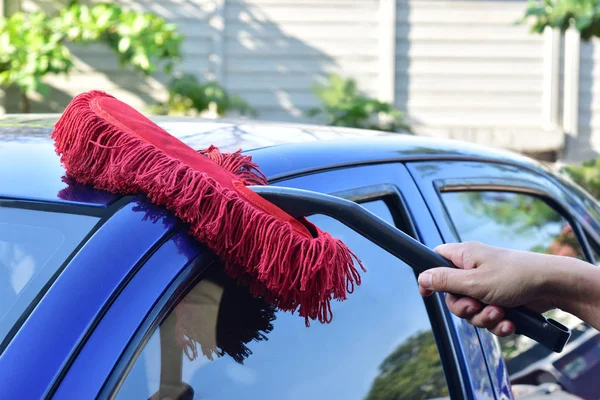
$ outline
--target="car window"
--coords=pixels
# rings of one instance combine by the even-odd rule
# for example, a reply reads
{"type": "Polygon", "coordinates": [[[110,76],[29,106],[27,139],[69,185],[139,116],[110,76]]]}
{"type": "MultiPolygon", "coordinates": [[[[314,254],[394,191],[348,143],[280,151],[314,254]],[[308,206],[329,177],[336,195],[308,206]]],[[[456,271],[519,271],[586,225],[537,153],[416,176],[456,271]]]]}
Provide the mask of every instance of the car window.
{"type": "MultiPolygon", "coordinates": [[[[147,399],[157,394],[162,379],[161,398],[168,387],[177,388],[183,380],[193,390],[194,398],[225,399],[429,399],[447,396],[448,392],[437,347],[422,297],[418,293],[414,272],[405,264],[335,220],[322,216],[313,216],[311,221],[345,242],[361,259],[369,271],[363,275],[363,282],[346,301],[332,303],[334,317],[330,324],[313,323],[307,328],[299,316],[277,311],[261,299],[252,298],[246,289],[237,285],[223,273],[218,265],[196,284],[151,336],[130,370],[117,394],[117,399],[147,399]]],[[[392,217],[383,200],[364,204],[368,209],[392,224],[392,217]]]]}
{"type": "MultiPolygon", "coordinates": [[[[585,259],[581,246],[568,220],[542,199],[533,195],[520,193],[493,191],[467,191],[463,192],[442,192],[442,198],[460,241],[477,241],[497,246],[525,251],[530,251],[585,259]]],[[[521,335],[514,335],[499,340],[506,360],[509,373],[513,374],[551,354],[552,352],[521,335]]],[[[550,311],[549,315],[571,327],[580,327],[582,322],[569,314],[558,311],[550,311]]]]}
{"type": "Polygon", "coordinates": [[[99,220],[97,217],[5,207],[0,207],[0,342],[5,340],[8,334],[64,262],[99,220]]]}

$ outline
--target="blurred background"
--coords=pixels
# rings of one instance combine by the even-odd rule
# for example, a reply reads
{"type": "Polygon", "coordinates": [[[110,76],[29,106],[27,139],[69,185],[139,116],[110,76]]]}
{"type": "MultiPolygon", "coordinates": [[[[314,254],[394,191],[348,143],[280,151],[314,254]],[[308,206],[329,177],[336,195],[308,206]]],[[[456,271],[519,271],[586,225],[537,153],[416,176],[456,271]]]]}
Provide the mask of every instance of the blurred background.
{"type": "Polygon", "coordinates": [[[246,117],[262,120],[324,124],[377,129],[464,140],[519,151],[547,161],[579,162],[596,158],[600,146],[600,47],[595,35],[600,34],[596,0],[127,0],[106,3],[53,0],[0,0],[2,16],[0,31],[0,113],[60,113],[73,96],[86,90],[101,89],[147,113],[232,118],[246,117]]]}

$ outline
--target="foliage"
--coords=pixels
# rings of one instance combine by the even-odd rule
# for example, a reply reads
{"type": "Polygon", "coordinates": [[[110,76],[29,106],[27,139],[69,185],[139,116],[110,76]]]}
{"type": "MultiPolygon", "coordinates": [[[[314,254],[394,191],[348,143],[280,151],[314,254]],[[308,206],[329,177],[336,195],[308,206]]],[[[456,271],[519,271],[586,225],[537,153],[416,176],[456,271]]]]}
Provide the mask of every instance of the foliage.
{"type": "Polygon", "coordinates": [[[256,112],[251,106],[238,96],[228,94],[226,90],[219,84],[215,82],[200,83],[196,77],[192,75],[187,74],[172,80],[168,86],[169,96],[167,101],[150,108],[153,113],[167,115],[194,115],[210,108],[212,103],[214,105],[218,114],[221,115],[232,112],[236,112],[242,115],[248,115],[255,116],[256,112]]]}
{"type": "Polygon", "coordinates": [[[465,192],[466,203],[469,213],[473,213],[484,215],[498,224],[506,228],[508,233],[526,233],[531,230],[540,228],[550,222],[562,222],[562,217],[543,201],[534,198],[536,197],[498,192],[472,191],[474,192],[465,192]]]}
{"type": "Polygon", "coordinates": [[[66,73],[71,69],[72,63],[69,51],[64,44],[65,40],[64,36],[53,21],[48,20],[44,13],[35,13],[28,16],[23,13],[17,13],[6,19],[0,19],[0,85],[7,87],[15,84],[26,92],[37,91],[47,94],[47,87],[41,83],[41,78],[45,75],[51,73],[66,73]]]}
{"type": "Polygon", "coordinates": [[[530,0],[524,16],[519,22],[521,23],[532,20],[531,31],[537,33],[542,33],[546,27],[557,28],[564,32],[570,25],[573,20],[576,29],[580,31],[582,40],[588,40],[595,36],[600,38],[600,0],[530,0]]]}
{"type": "Polygon", "coordinates": [[[166,61],[165,70],[168,72],[178,58],[182,39],[173,25],[167,23],[161,18],[152,14],[126,11],[113,4],[80,5],[76,2],[72,2],[58,14],[51,17],[42,11],[31,13],[18,12],[7,18],[0,19],[0,85],[7,87],[16,84],[24,93],[39,92],[46,95],[49,89],[41,81],[47,74],[68,74],[73,66],[71,54],[66,46],[71,43],[86,43],[98,41],[105,43],[118,54],[121,65],[146,74],[154,73],[156,62],[166,61]]]}
{"type": "Polygon", "coordinates": [[[405,115],[391,105],[372,98],[360,92],[354,79],[347,79],[337,74],[330,74],[325,85],[319,84],[314,85],[313,90],[322,103],[321,108],[314,108],[308,111],[308,115],[312,117],[323,115],[328,119],[328,125],[380,130],[394,132],[403,131],[410,132],[410,128],[403,123],[405,115]]]}
{"type": "Polygon", "coordinates": [[[180,49],[183,38],[178,32],[175,25],[167,23],[163,18],[151,13],[142,13],[131,10],[124,10],[118,6],[111,3],[102,3],[91,6],[81,5],[76,2],[71,2],[69,6],[62,10],[57,19],[59,23],[64,25],[59,28],[67,34],[68,39],[73,42],[83,42],[100,41],[106,44],[118,55],[121,67],[130,67],[146,75],[153,73],[156,69],[156,62],[165,61],[165,72],[170,73],[176,61],[180,61],[180,49]]]}
{"type": "Polygon", "coordinates": [[[587,161],[580,165],[571,165],[561,168],[561,172],[565,174],[577,184],[585,189],[596,199],[600,199],[600,157],[595,159],[587,161]]]}
{"type": "Polygon", "coordinates": [[[410,337],[382,362],[379,375],[375,380],[366,400],[393,399],[424,400],[448,395],[443,369],[439,361],[439,355],[432,331],[424,331],[410,337]]]}

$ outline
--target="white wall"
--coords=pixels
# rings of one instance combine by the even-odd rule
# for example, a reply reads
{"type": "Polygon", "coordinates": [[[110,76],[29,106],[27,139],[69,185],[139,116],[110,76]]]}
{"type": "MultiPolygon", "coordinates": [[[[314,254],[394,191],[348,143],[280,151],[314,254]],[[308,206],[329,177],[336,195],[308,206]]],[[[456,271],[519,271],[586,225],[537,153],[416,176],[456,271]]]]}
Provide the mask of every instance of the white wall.
{"type": "Polygon", "coordinates": [[[324,78],[328,72],[336,71],[353,76],[365,91],[376,95],[378,74],[377,62],[378,26],[378,0],[227,0],[225,7],[225,31],[223,81],[231,91],[239,94],[259,110],[261,118],[276,120],[301,120],[303,112],[319,104],[311,91],[313,83],[324,78]]]}
{"type": "MultiPolygon", "coordinates": [[[[562,145],[562,134],[558,131],[543,131],[544,36],[529,34],[526,26],[514,26],[513,22],[523,14],[526,0],[153,0],[121,1],[122,4],[142,10],[150,10],[177,24],[185,36],[183,69],[205,78],[216,77],[232,92],[240,95],[257,108],[261,119],[307,122],[303,112],[319,104],[310,87],[316,81],[322,81],[328,72],[337,71],[355,78],[363,90],[374,96],[392,97],[397,106],[407,111],[418,134],[450,137],[525,150],[544,150],[562,145]],[[386,51],[385,42],[391,43],[392,58],[386,51]],[[386,11],[395,8],[395,21],[386,11]],[[395,49],[391,40],[389,34],[395,35],[395,49]]],[[[74,49],[80,70],[67,79],[51,79],[54,90],[50,101],[41,100],[34,105],[34,111],[59,111],[74,94],[94,88],[104,89],[139,108],[166,95],[160,79],[144,80],[119,69],[115,57],[98,45],[74,49]]],[[[24,8],[46,7],[50,0],[25,0],[24,8]]]]}
{"type": "Polygon", "coordinates": [[[544,36],[529,34],[527,27],[512,25],[524,12],[526,2],[516,1],[413,0],[399,2],[397,24],[396,104],[406,108],[415,124],[422,125],[421,132],[437,136],[447,136],[481,142],[502,144],[511,147],[525,148],[555,145],[560,136],[542,130],[544,70],[544,36]]]}

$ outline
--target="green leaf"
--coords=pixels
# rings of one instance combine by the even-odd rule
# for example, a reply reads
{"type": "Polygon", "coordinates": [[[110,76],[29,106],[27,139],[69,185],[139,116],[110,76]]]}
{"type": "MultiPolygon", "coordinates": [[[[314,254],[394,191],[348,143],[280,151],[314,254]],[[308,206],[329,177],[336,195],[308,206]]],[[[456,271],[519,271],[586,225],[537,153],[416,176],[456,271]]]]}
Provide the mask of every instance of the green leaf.
{"type": "Polygon", "coordinates": [[[96,25],[101,28],[106,29],[107,26],[113,15],[113,10],[109,8],[104,9],[99,15],[96,20],[96,25]]]}
{"type": "Polygon", "coordinates": [[[44,96],[48,96],[50,92],[50,90],[49,86],[38,80],[36,83],[36,88],[37,92],[38,92],[44,96]]]}
{"type": "Polygon", "coordinates": [[[131,39],[128,37],[124,37],[120,39],[118,46],[118,50],[120,53],[124,53],[128,51],[126,50],[129,50],[131,43],[131,39]]]}

